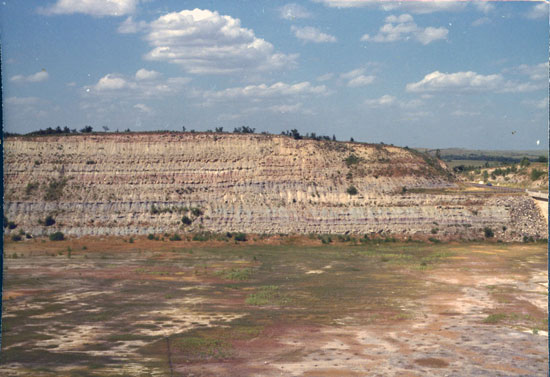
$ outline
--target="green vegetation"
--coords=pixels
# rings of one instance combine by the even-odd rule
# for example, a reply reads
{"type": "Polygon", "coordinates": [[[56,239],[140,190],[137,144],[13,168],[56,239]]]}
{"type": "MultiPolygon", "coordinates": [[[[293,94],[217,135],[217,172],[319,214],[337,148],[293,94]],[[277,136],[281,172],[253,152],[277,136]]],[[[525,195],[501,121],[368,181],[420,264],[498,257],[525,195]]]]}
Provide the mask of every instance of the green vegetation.
{"type": "Polygon", "coordinates": [[[180,236],[177,233],[173,235],[168,239],[171,241],[180,241],[182,240],[180,236]]]}
{"type": "Polygon", "coordinates": [[[248,241],[245,233],[236,233],[234,236],[235,241],[244,242],[248,241]]]}
{"type": "Polygon", "coordinates": [[[10,221],[8,221],[7,224],[7,228],[11,230],[11,229],[15,229],[17,226],[18,225],[14,223],[16,222],[10,221]]]}
{"type": "Polygon", "coordinates": [[[148,234],[147,239],[149,240],[153,240],[155,239],[155,235],[153,234],[148,234]]]}
{"type": "Polygon", "coordinates": [[[188,225],[192,224],[193,221],[187,216],[186,215],[182,217],[181,221],[184,225],[188,225]]]}
{"type": "Polygon", "coordinates": [[[21,241],[22,239],[21,235],[17,234],[11,236],[11,240],[17,242],[17,241],[21,241]]]}
{"type": "Polygon", "coordinates": [[[39,183],[37,182],[30,182],[32,183],[28,183],[25,189],[25,194],[28,195],[32,194],[32,192],[39,188],[39,183]]]}
{"type": "Polygon", "coordinates": [[[537,180],[544,175],[545,175],[545,172],[541,170],[535,169],[533,169],[530,174],[530,177],[532,181],[536,181],[537,180]]]}
{"type": "Polygon", "coordinates": [[[242,281],[249,280],[251,277],[253,272],[252,268],[248,268],[240,269],[234,268],[228,271],[224,270],[223,270],[216,273],[216,275],[228,280],[233,280],[242,281]]]}
{"type": "Polygon", "coordinates": [[[56,201],[61,199],[65,185],[67,184],[67,179],[63,178],[59,178],[61,179],[50,181],[46,189],[46,192],[44,196],[44,200],[49,201],[56,201]]]}
{"type": "Polygon", "coordinates": [[[492,229],[489,227],[485,227],[484,230],[484,234],[486,238],[490,238],[494,237],[494,233],[492,229]]]}
{"type": "Polygon", "coordinates": [[[186,207],[176,206],[158,207],[154,204],[151,205],[150,213],[153,215],[167,213],[173,214],[171,213],[177,213],[179,214],[188,212],[190,210],[186,207]]]}
{"type": "Polygon", "coordinates": [[[348,194],[354,196],[352,195],[357,195],[358,193],[358,191],[356,187],[352,185],[353,186],[349,186],[346,191],[348,194]]]}
{"type": "Polygon", "coordinates": [[[288,298],[283,295],[280,291],[278,286],[271,285],[267,286],[260,287],[257,293],[251,294],[246,298],[245,302],[249,305],[258,306],[277,305],[277,306],[285,304],[289,302],[288,298]]]}
{"type": "Polygon", "coordinates": [[[49,239],[52,241],[61,241],[65,239],[64,234],[61,232],[56,232],[49,235],[49,239]]]}
{"type": "Polygon", "coordinates": [[[354,154],[350,154],[344,161],[345,161],[346,165],[348,168],[354,165],[358,164],[363,160],[354,154]]]}
{"type": "Polygon", "coordinates": [[[199,216],[203,215],[203,211],[199,208],[196,208],[194,207],[190,209],[191,213],[196,217],[201,217],[199,216]]]}
{"type": "Polygon", "coordinates": [[[46,226],[51,226],[55,224],[56,222],[54,218],[50,215],[49,215],[44,219],[43,224],[46,226]]]}

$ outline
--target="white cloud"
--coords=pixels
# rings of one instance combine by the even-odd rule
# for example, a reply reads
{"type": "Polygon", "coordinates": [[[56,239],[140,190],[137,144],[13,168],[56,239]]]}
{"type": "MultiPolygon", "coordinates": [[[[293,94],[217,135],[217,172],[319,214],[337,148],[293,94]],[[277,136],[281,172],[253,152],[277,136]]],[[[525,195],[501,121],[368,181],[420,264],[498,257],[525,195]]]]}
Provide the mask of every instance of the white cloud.
{"type": "Polygon", "coordinates": [[[35,73],[28,76],[20,75],[16,75],[10,78],[10,81],[15,82],[30,82],[28,83],[41,82],[46,80],[49,78],[49,74],[44,70],[35,73]]]}
{"type": "Polygon", "coordinates": [[[322,32],[318,29],[313,27],[298,27],[292,26],[291,29],[294,33],[297,38],[307,42],[322,43],[332,43],[337,41],[336,37],[322,32]]]}
{"type": "Polygon", "coordinates": [[[476,19],[476,20],[472,22],[472,26],[476,26],[475,27],[491,23],[491,19],[487,17],[481,17],[483,18],[476,19]]]}
{"type": "Polygon", "coordinates": [[[544,81],[548,80],[548,62],[544,62],[536,65],[529,65],[523,64],[519,66],[517,70],[521,74],[528,75],[531,81],[544,81]]]}
{"type": "Polygon", "coordinates": [[[93,85],[84,87],[86,93],[116,96],[139,98],[143,98],[166,95],[175,93],[181,90],[184,85],[188,83],[190,79],[183,77],[179,77],[169,78],[165,80],[160,78],[160,74],[155,71],[150,71],[143,69],[139,69],[133,77],[127,77],[119,74],[113,73],[108,74],[99,79],[97,83],[93,85]]]}
{"type": "Polygon", "coordinates": [[[287,20],[291,20],[305,18],[311,18],[311,13],[306,9],[300,5],[295,3],[289,3],[279,9],[280,13],[280,17],[287,20]]]}
{"type": "Polygon", "coordinates": [[[129,84],[125,79],[114,74],[107,74],[99,80],[97,84],[94,86],[95,90],[100,91],[105,91],[121,89],[127,87],[129,84]]]}
{"type": "Polygon", "coordinates": [[[46,14],[68,14],[81,13],[99,17],[104,16],[121,16],[134,13],[138,0],[59,0],[53,5],[46,8],[39,8],[39,12],[46,14]]]}
{"type": "Polygon", "coordinates": [[[526,17],[532,19],[544,18],[548,18],[548,16],[549,6],[547,2],[542,2],[538,4],[531,7],[528,12],[524,13],[526,17]]]}
{"type": "Polygon", "coordinates": [[[340,78],[347,81],[347,87],[356,87],[365,86],[370,84],[377,78],[373,75],[364,75],[365,71],[365,68],[358,68],[345,73],[340,74],[340,78]]]}
{"type": "Polygon", "coordinates": [[[147,70],[142,68],[137,71],[135,75],[136,80],[140,81],[145,80],[150,80],[158,78],[160,75],[160,73],[156,71],[152,70],[147,70]]]}
{"type": "Polygon", "coordinates": [[[345,80],[349,80],[361,75],[365,72],[365,69],[363,68],[358,68],[345,73],[340,74],[340,78],[345,80]]]}
{"type": "Polygon", "coordinates": [[[287,69],[295,65],[297,54],[289,55],[275,52],[272,44],[261,38],[257,38],[252,30],[241,27],[240,20],[226,15],[222,16],[218,12],[207,10],[196,9],[169,13],[160,17],[149,24],[146,39],[153,48],[144,58],[150,60],[163,61],[180,65],[189,72],[197,74],[224,74],[237,72],[266,71],[281,69],[287,69]]]}
{"type": "Polygon", "coordinates": [[[242,87],[229,88],[221,91],[210,91],[204,92],[204,96],[210,99],[223,99],[246,98],[250,98],[254,99],[304,95],[310,94],[317,95],[324,95],[328,93],[325,85],[313,86],[308,82],[303,82],[291,85],[282,82],[278,82],[269,86],[265,84],[253,85],[242,87]]]}
{"type": "Polygon", "coordinates": [[[374,36],[370,36],[369,34],[365,34],[361,37],[361,41],[386,42],[393,42],[403,40],[408,40],[413,38],[425,45],[437,40],[446,39],[448,33],[448,29],[442,27],[438,28],[432,27],[428,27],[424,28],[418,27],[414,21],[412,16],[408,14],[403,14],[397,17],[393,15],[386,17],[386,23],[379,30],[378,34],[374,36]]]}
{"type": "Polygon", "coordinates": [[[420,82],[406,84],[406,90],[410,92],[426,92],[449,91],[488,91],[500,89],[504,83],[503,77],[499,74],[487,75],[482,75],[472,71],[452,73],[441,73],[438,70],[426,75],[420,82]]]}
{"type": "Polygon", "coordinates": [[[333,73],[328,73],[317,77],[316,80],[321,82],[330,80],[331,79],[335,76],[334,75],[333,73]]]}
{"type": "Polygon", "coordinates": [[[125,21],[121,23],[117,30],[119,33],[126,34],[136,33],[147,29],[148,25],[145,21],[141,21],[137,22],[134,21],[132,16],[129,16],[125,21]]]}
{"type": "Polygon", "coordinates": [[[475,6],[475,8],[482,12],[486,14],[490,12],[495,9],[495,7],[491,2],[484,0],[478,0],[470,2],[475,6]]]}
{"type": "Polygon", "coordinates": [[[132,107],[144,113],[150,114],[153,113],[153,110],[148,106],[144,104],[140,103],[136,104],[132,107]]]}
{"type": "Polygon", "coordinates": [[[535,103],[535,107],[539,108],[540,109],[548,109],[548,98],[544,98],[535,103]]]}
{"type": "Polygon", "coordinates": [[[459,11],[465,9],[467,5],[466,2],[460,1],[408,1],[398,2],[390,0],[314,0],[315,2],[322,3],[329,7],[345,8],[360,7],[368,7],[366,6],[379,7],[386,11],[390,11],[398,9],[404,11],[408,11],[417,14],[425,14],[443,11],[459,11]]]}
{"type": "Polygon", "coordinates": [[[273,112],[285,114],[286,113],[293,113],[297,112],[301,110],[303,106],[302,103],[295,103],[297,104],[288,105],[290,104],[274,105],[269,107],[269,110],[273,112]]]}
{"type": "Polygon", "coordinates": [[[392,105],[396,100],[397,99],[393,96],[389,95],[384,95],[379,98],[375,99],[371,99],[365,100],[365,104],[370,107],[380,107],[392,105]]]}
{"type": "Polygon", "coordinates": [[[481,114],[480,112],[472,111],[467,111],[459,109],[452,112],[451,111],[451,115],[459,117],[476,116],[481,114]]]}
{"type": "Polygon", "coordinates": [[[375,76],[371,75],[367,76],[363,75],[358,75],[360,76],[355,77],[348,81],[347,86],[350,87],[356,87],[365,86],[370,84],[375,80],[375,76]]]}
{"type": "Polygon", "coordinates": [[[20,97],[12,96],[14,97],[10,97],[6,98],[5,102],[8,104],[15,105],[31,105],[39,103],[41,101],[39,98],[35,97],[20,97]]]}

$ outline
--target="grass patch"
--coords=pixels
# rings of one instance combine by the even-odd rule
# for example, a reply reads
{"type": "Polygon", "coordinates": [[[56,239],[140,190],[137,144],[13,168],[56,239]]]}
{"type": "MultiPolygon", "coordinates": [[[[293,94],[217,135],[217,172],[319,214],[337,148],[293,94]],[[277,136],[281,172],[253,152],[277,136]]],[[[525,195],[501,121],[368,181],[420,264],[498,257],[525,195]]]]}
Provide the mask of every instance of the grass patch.
{"type": "Polygon", "coordinates": [[[253,270],[252,268],[236,269],[234,268],[228,271],[225,270],[217,272],[216,275],[228,280],[236,280],[241,281],[248,280],[252,277],[253,270]]]}
{"type": "Polygon", "coordinates": [[[256,306],[283,305],[289,302],[288,298],[280,292],[279,287],[272,285],[260,287],[257,293],[250,294],[245,300],[246,304],[256,306]]]}

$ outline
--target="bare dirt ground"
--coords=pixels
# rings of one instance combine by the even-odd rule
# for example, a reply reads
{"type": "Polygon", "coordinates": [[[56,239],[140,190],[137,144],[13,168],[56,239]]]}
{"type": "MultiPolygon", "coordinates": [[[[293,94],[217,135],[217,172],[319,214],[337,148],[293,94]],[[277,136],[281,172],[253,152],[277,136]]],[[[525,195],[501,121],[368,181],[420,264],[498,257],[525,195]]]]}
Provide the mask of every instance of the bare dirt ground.
{"type": "Polygon", "coordinates": [[[548,372],[547,261],[546,244],[457,243],[447,244],[372,242],[357,245],[351,242],[322,245],[311,240],[284,240],[253,244],[173,242],[138,239],[132,242],[118,238],[84,238],[57,242],[38,240],[5,244],[3,335],[0,374],[14,376],[546,376],[548,372]]]}

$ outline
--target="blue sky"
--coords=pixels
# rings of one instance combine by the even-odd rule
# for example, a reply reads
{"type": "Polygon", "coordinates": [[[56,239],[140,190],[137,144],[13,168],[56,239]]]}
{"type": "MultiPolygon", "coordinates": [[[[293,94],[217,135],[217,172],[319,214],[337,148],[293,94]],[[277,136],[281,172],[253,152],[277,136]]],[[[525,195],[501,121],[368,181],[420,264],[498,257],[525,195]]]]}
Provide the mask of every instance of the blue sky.
{"type": "Polygon", "coordinates": [[[242,125],[273,133],[295,128],[302,133],[335,134],[338,139],[389,143],[402,146],[439,148],[452,147],[492,149],[538,149],[547,147],[548,101],[548,4],[543,2],[402,2],[363,0],[314,0],[297,2],[249,0],[233,1],[75,0],[27,1],[5,0],[0,4],[5,131],[24,133],[42,128],[59,126],[79,129],[89,124],[96,130],[170,130],[193,129],[200,131],[221,127],[230,131],[242,125]]]}

